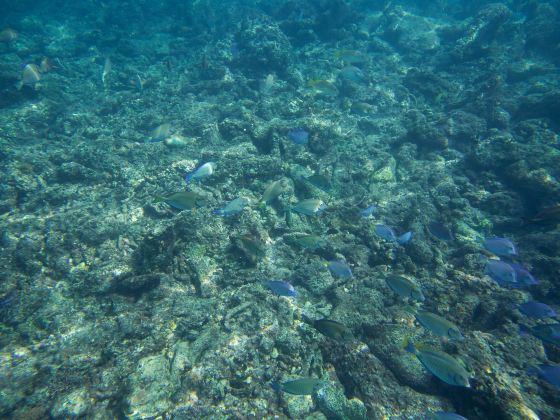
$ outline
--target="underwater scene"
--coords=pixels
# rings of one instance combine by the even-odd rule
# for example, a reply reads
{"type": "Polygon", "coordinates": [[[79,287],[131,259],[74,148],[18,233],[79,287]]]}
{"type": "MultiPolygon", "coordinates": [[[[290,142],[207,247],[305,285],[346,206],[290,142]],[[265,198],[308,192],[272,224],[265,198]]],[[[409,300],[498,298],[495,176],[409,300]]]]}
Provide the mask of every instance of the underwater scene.
{"type": "Polygon", "coordinates": [[[560,419],[560,0],[191,0],[0,0],[0,419],[162,419],[445,420],[560,419]]]}

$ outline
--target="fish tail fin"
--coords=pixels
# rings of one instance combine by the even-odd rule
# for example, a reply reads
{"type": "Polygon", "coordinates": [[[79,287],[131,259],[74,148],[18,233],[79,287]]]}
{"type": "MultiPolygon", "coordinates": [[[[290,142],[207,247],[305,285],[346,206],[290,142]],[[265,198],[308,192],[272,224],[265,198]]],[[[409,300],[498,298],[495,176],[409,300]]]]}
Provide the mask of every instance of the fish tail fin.
{"type": "Polygon", "coordinates": [[[528,336],[530,335],[530,331],[529,327],[523,324],[519,324],[519,335],[524,336],[522,337],[528,336]]]}
{"type": "Polygon", "coordinates": [[[161,196],[156,196],[154,199],[154,203],[157,203],[165,201],[165,197],[161,196]]]}
{"type": "Polygon", "coordinates": [[[215,215],[222,216],[226,215],[225,214],[225,213],[223,209],[216,209],[211,212],[215,215]]]}
{"type": "Polygon", "coordinates": [[[281,391],[281,384],[279,383],[280,382],[274,381],[270,383],[271,388],[274,390],[278,392],[281,391]]]}
{"type": "Polygon", "coordinates": [[[24,84],[23,85],[23,81],[20,81],[16,83],[15,86],[16,87],[18,91],[22,91],[21,90],[24,84]]]}

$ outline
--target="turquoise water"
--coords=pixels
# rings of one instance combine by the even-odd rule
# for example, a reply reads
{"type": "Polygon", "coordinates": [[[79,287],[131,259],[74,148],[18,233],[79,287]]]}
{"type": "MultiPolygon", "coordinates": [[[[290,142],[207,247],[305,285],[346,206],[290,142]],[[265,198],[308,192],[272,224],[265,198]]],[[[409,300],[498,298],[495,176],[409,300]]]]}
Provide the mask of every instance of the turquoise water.
{"type": "Polygon", "coordinates": [[[556,1],[269,1],[7,1],[0,6],[0,225],[0,417],[19,419],[273,419],[454,419],[551,419],[560,417],[560,327],[558,323],[560,258],[560,4],[556,1]]]}

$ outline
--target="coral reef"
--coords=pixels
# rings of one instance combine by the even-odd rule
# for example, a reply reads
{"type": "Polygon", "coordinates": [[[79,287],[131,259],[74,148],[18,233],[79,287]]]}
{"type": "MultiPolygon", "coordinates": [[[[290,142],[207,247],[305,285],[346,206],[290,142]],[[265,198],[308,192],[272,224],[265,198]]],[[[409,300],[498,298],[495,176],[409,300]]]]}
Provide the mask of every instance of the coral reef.
{"type": "Polygon", "coordinates": [[[558,388],[527,371],[527,367],[560,362],[560,351],[554,340],[519,336],[520,323],[532,328],[552,321],[528,319],[511,305],[536,300],[560,310],[560,211],[560,79],[558,75],[560,5],[555,1],[468,2],[275,0],[123,2],[113,1],[47,2],[3,1],[0,34],[0,191],[0,418],[128,418],[219,419],[252,418],[337,419],[418,418],[437,411],[457,412],[471,419],[559,419],[558,388]],[[518,251],[502,263],[521,265],[536,278],[534,286],[507,288],[484,269],[496,256],[482,246],[483,237],[509,237],[518,251]],[[455,359],[470,373],[470,388],[456,388],[444,382],[402,348],[407,338],[433,347],[455,359]],[[421,307],[458,325],[464,340],[442,340],[416,322],[413,311],[421,307]],[[298,378],[316,378],[323,385],[304,395],[293,395],[269,386],[298,378]],[[391,274],[410,279],[426,299],[395,292],[385,281],[391,274]],[[334,320],[348,330],[344,340],[315,328],[320,319],[334,320]],[[286,281],[298,292],[279,297],[266,287],[270,280],[286,281]],[[21,84],[26,63],[40,67],[40,80],[21,84]],[[380,237],[377,225],[389,226],[397,237],[411,231],[407,242],[380,237]],[[207,162],[216,163],[204,176],[184,178],[207,162]],[[237,198],[244,203],[231,214],[218,211],[237,198]],[[348,274],[338,275],[327,264],[342,261],[348,274]],[[168,197],[188,191],[190,201],[177,203],[168,197]],[[309,212],[297,206],[309,198],[319,205],[309,212]],[[438,237],[429,227],[432,222],[450,231],[438,237]]]}

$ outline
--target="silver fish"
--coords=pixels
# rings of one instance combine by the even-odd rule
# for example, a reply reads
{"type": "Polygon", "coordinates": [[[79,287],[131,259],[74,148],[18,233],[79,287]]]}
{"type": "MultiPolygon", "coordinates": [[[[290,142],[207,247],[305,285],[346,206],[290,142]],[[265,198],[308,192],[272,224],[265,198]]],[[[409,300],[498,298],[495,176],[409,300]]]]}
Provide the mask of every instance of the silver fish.
{"type": "Polygon", "coordinates": [[[262,197],[261,201],[267,204],[271,202],[288,189],[289,185],[289,181],[285,178],[280,179],[275,181],[269,184],[265,190],[262,197]]]}
{"type": "Polygon", "coordinates": [[[112,68],[112,63],[109,57],[108,56],[105,60],[102,73],[102,82],[105,87],[107,84],[107,78],[112,68]]]}
{"type": "Polygon", "coordinates": [[[315,215],[320,213],[325,210],[327,206],[325,204],[322,200],[318,199],[307,199],[301,201],[295,205],[292,209],[293,211],[309,216],[315,215]]]}
{"type": "Polygon", "coordinates": [[[419,361],[423,364],[425,368],[441,380],[451,385],[470,388],[469,379],[469,375],[465,368],[456,360],[446,353],[438,350],[427,348],[422,345],[415,346],[412,342],[409,342],[406,347],[406,351],[415,354],[419,361]]]}
{"type": "Polygon", "coordinates": [[[421,325],[436,335],[442,337],[446,337],[452,340],[463,340],[463,337],[460,331],[456,325],[444,318],[436,314],[422,310],[418,310],[415,315],[416,318],[421,325]]]}
{"type": "Polygon", "coordinates": [[[36,83],[40,81],[41,77],[41,73],[37,65],[33,64],[27,64],[24,68],[22,72],[22,76],[20,81],[17,85],[18,90],[21,90],[24,85],[35,86],[36,83]]]}

